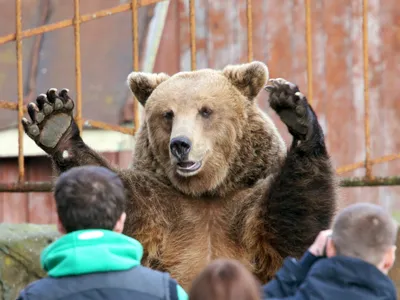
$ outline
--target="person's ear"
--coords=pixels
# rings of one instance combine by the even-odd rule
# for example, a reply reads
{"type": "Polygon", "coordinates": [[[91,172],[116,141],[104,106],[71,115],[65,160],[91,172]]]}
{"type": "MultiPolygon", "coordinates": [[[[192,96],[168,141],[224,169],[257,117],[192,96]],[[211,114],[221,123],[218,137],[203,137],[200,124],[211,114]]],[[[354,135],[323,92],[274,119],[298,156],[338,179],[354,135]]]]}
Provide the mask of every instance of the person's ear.
{"type": "Polygon", "coordinates": [[[334,244],[331,238],[329,238],[327,239],[326,248],[326,255],[328,258],[336,256],[336,249],[334,244]]]}
{"type": "Polygon", "coordinates": [[[126,214],[127,213],[123,212],[117,222],[114,228],[114,231],[120,233],[122,233],[124,228],[124,224],[126,219],[126,214]]]}
{"type": "Polygon", "coordinates": [[[396,246],[392,246],[386,251],[381,264],[381,271],[387,274],[394,264],[396,256],[395,251],[396,253],[396,246]]]}
{"type": "Polygon", "coordinates": [[[57,217],[57,230],[62,234],[66,234],[66,231],[60,220],[58,216],[57,217]]]}

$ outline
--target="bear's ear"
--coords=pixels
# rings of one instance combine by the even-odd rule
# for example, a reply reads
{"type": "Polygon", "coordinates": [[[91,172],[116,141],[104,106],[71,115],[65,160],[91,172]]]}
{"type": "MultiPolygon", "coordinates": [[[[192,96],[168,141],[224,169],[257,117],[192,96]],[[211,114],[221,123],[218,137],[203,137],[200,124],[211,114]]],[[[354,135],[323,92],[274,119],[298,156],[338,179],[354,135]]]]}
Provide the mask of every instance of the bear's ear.
{"type": "Polygon", "coordinates": [[[251,100],[256,97],[261,90],[269,79],[269,72],[267,66],[263,63],[258,61],[254,61],[254,62],[237,65],[229,65],[224,68],[222,72],[239,91],[246,97],[251,100]]]}
{"type": "Polygon", "coordinates": [[[168,74],[162,73],[149,73],[137,72],[133,72],[128,75],[127,82],[131,90],[134,95],[143,106],[145,106],[146,101],[157,86],[164,81],[170,78],[168,74]]]}

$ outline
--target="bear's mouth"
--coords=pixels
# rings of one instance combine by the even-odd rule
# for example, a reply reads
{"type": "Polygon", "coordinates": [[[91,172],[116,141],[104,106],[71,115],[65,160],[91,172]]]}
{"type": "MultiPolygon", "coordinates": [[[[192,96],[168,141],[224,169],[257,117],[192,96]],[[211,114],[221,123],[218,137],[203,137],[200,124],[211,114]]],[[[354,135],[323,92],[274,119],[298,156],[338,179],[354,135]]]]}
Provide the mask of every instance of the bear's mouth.
{"type": "Polygon", "coordinates": [[[182,162],[178,162],[177,165],[177,169],[179,173],[182,173],[186,175],[186,176],[199,170],[202,165],[202,161],[184,161],[182,162]]]}

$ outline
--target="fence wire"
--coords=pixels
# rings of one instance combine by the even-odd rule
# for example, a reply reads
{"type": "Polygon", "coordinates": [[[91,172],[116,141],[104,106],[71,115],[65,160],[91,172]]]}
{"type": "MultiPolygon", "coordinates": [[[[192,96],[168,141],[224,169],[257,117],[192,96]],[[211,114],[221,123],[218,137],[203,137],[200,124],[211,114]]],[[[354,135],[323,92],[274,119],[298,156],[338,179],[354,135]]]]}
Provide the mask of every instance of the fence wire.
{"type": "MultiPolygon", "coordinates": [[[[24,182],[25,174],[24,164],[23,137],[24,133],[21,120],[27,109],[24,104],[22,62],[22,39],[69,27],[74,26],[75,52],[76,98],[76,113],[75,120],[82,133],[84,123],[96,128],[134,135],[139,127],[139,111],[138,102],[134,101],[133,109],[134,123],[133,129],[94,120],[86,120],[82,118],[81,58],[80,35],[80,24],[127,11],[132,11],[133,71],[139,71],[138,9],[144,6],[158,3],[167,0],[133,0],[129,3],[120,5],[107,9],[84,15],[80,15],[80,0],[74,0],[74,18],[25,30],[22,30],[21,0],[15,0],[16,8],[16,32],[11,34],[0,37],[0,45],[16,40],[18,103],[0,100],[0,109],[18,110],[18,168],[19,180],[15,183],[0,183],[0,192],[49,192],[52,188],[52,182],[24,182]]],[[[364,104],[365,110],[364,121],[365,143],[366,156],[364,161],[344,166],[338,168],[336,173],[341,174],[365,167],[365,176],[360,178],[345,178],[341,180],[341,187],[368,186],[379,186],[400,185],[400,176],[386,177],[373,177],[372,170],[373,165],[400,159],[400,153],[380,157],[372,160],[370,154],[371,145],[370,140],[370,122],[368,67],[368,0],[362,0],[364,82],[364,104]]],[[[313,100],[313,94],[312,53],[311,0],[305,0],[305,37],[307,49],[307,96],[311,105],[313,100]]],[[[187,0],[189,4],[189,17],[190,37],[191,69],[196,71],[196,24],[195,19],[196,15],[195,0],[187,0]]],[[[252,0],[246,0],[248,62],[253,61],[253,37],[252,0]]]]}

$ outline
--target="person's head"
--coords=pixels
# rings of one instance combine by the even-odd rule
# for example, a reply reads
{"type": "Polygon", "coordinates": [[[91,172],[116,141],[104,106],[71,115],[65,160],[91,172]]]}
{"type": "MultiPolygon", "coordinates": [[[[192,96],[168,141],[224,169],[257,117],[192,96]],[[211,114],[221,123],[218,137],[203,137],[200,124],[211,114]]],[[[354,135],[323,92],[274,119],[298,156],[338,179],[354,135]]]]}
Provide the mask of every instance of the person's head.
{"type": "Polygon", "coordinates": [[[66,172],[62,173],[56,182],[54,194],[58,218],[58,230],[62,233],[68,233],[79,230],[90,229],[100,229],[111,230],[122,233],[126,216],[125,211],[126,202],[123,184],[117,174],[103,167],[93,166],[84,166],[70,169],[66,172]]]}
{"type": "Polygon", "coordinates": [[[241,300],[261,300],[261,286],[258,280],[241,264],[237,261],[228,259],[218,259],[209,264],[197,277],[193,282],[189,295],[189,300],[201,300],[205,299],[210,300],[226,300],[230,299],[241,300]]]}
{"type": "Polygon", "coordinates": [[[342,210],[335,218],[332,230],[332,235],[327,243],[326,252],[328,257],[339,255],[358,258],[376,266],[386,275],[393,265],[395,259],[396,241],[398,227],[397,224],[385,209],[377,205],[366,203],[358,203],[349,206],[342,210]]]}

